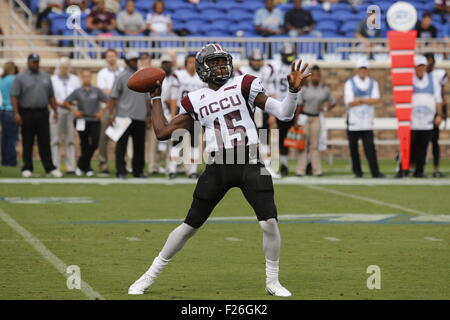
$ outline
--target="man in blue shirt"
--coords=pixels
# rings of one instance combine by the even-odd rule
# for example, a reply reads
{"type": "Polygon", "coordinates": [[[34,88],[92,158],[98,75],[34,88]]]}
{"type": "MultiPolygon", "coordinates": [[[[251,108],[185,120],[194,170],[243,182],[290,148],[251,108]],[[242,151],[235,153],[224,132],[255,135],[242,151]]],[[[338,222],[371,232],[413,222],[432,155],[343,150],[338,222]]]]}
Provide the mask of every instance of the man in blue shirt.
{"type": "Polygon", "coordinates": [[[0,96],[2,97],[0,105],[0,123],[2,128],[1,141],[1,166],[17,166],[16,145],[18,138],[18,128],[14,121],[13,110],[10,95],[10,89],[17,73],[17,68],[14,62],[6,62],[3,67],[4,71],[0,79],[0,96]]]}
{"type": "Polygon", "coordinates": [[[284,16],[281,10],[277,8],[274,8],[273,0],[265,0],[265,7],[257,10],[254,17],[254,21],[255,29],[257,33],[263,36],[268,36],[280,34],[284,33],[283,24],[284,26],[284,16]]]}

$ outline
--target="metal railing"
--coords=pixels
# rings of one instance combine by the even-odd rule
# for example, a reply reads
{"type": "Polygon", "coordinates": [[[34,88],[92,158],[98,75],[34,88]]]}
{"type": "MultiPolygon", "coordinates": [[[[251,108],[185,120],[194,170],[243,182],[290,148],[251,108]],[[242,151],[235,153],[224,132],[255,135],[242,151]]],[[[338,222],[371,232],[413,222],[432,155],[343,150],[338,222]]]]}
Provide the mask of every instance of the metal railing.
{"type": "Polygon", "coordinates": [[[8,0],[9,2],[10,15],[12,16],[15,22],[21,24],[23,30],[24,28],[25,34],[30,34],[33,30],[33,14],[27,5],[26,6],[22,0],[8,0]],[[16,14],[15,8],[21,8],[19,9],[24,15],[24,16],[26,23],[23,22],[17,13],[16,14]]]}
{"type": "MultiPolygon", "coordinates": [[[[41,53],[46,52],[55,52],[62,56],[70,56],[76,59],[100,59],[103,52],[108,48],[115,48],[122,53],[132,50],[150,53],[156,58],[169,51],[182,55],[197,51],[206,44],[213,41],[220,42],[237,60],[244,59],[253,48],[258,48],[262,51],[266,58],[270,59],[277,55],[283,44],[289,42],[295,45],[300,56],[309,61],[339,62],[354,61],[363,55],[368,56],[376,62],[389,63],[389,52],[387,39],[378,39],[366,40],[342,38],[250,38],[228,37],[217,38],[197,37],[166,37],[132,36],[90,36],[80,29],[74,30],[73,35],[59,36],[33,35],[26,34],[22,35],[10,35],[0,36],[0,40],[5,44],[0,50],[4,52],[4,57],[16,58],[18,52],[36,51],[41,53]],[[49,42],[58,42],[60,46],[38,46],[36,42],[43,40],[49,42]],[[18,40],[27,40],[27,46],[18,46],[13,43],[18,40]]],[[[450,58],[450,39],[423,40],[417,39],[417,52],[435,52],[437,62],[450,58]]]]}

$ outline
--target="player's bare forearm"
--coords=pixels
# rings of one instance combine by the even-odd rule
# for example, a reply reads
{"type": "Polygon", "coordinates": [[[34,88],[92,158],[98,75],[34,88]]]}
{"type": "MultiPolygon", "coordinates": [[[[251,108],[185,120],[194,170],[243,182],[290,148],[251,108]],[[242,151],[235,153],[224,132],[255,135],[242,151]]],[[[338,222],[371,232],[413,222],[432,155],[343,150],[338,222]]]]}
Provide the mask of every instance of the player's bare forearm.
{"type": "Polygon", "coordinates": [[[160,99],[155,99],[152,103],[152,108],[151,117],[154,130],[156,136],[158,140],[167,140],[171,138],[173,132],[179,129],[184,129],[188,130],[192,127],[193,123],[192,119],[189,115],[185,114],[181,114],[174,117],[168,123],[163,113],[160,99]]]}

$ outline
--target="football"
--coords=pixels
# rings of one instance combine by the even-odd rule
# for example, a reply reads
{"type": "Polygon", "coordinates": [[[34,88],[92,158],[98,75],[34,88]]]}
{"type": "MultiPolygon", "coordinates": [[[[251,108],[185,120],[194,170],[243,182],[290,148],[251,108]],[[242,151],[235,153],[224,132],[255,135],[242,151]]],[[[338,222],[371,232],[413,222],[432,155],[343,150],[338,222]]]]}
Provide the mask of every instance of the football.
{"type": "Polygon", "coordinates": [[[130,77],[127,84],[128,88],[134,91],[139,92],[143,92],[143,93],[152,91],[156,86],[157,81],[162,82],[165,77],[165,72],[159,68],[155,68],[149,67],[137,71],[130,77]]]}

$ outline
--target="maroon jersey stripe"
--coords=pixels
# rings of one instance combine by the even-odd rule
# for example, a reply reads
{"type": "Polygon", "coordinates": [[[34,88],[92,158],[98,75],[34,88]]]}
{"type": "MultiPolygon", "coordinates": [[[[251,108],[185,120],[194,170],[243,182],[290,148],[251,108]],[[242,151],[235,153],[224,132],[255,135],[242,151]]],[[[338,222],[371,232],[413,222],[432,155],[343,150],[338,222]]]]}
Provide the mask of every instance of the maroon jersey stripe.
{"type": "Polygon", "coordinates": [[[257,78],[251,75],[247,74],[246,74],[243,79],[242,81],[241,88],[242,94],[245,99],[246,103],[248,101],[251,85],[254,79],[256,79],[257,78]]]}
{"type": "Polygon", "coordinates": [[[189,113],[194,111],[192,104],[190,100],[189,95],[186,95],[181,101],[181,105],[185,110],[185,111],[189,113]]]}

